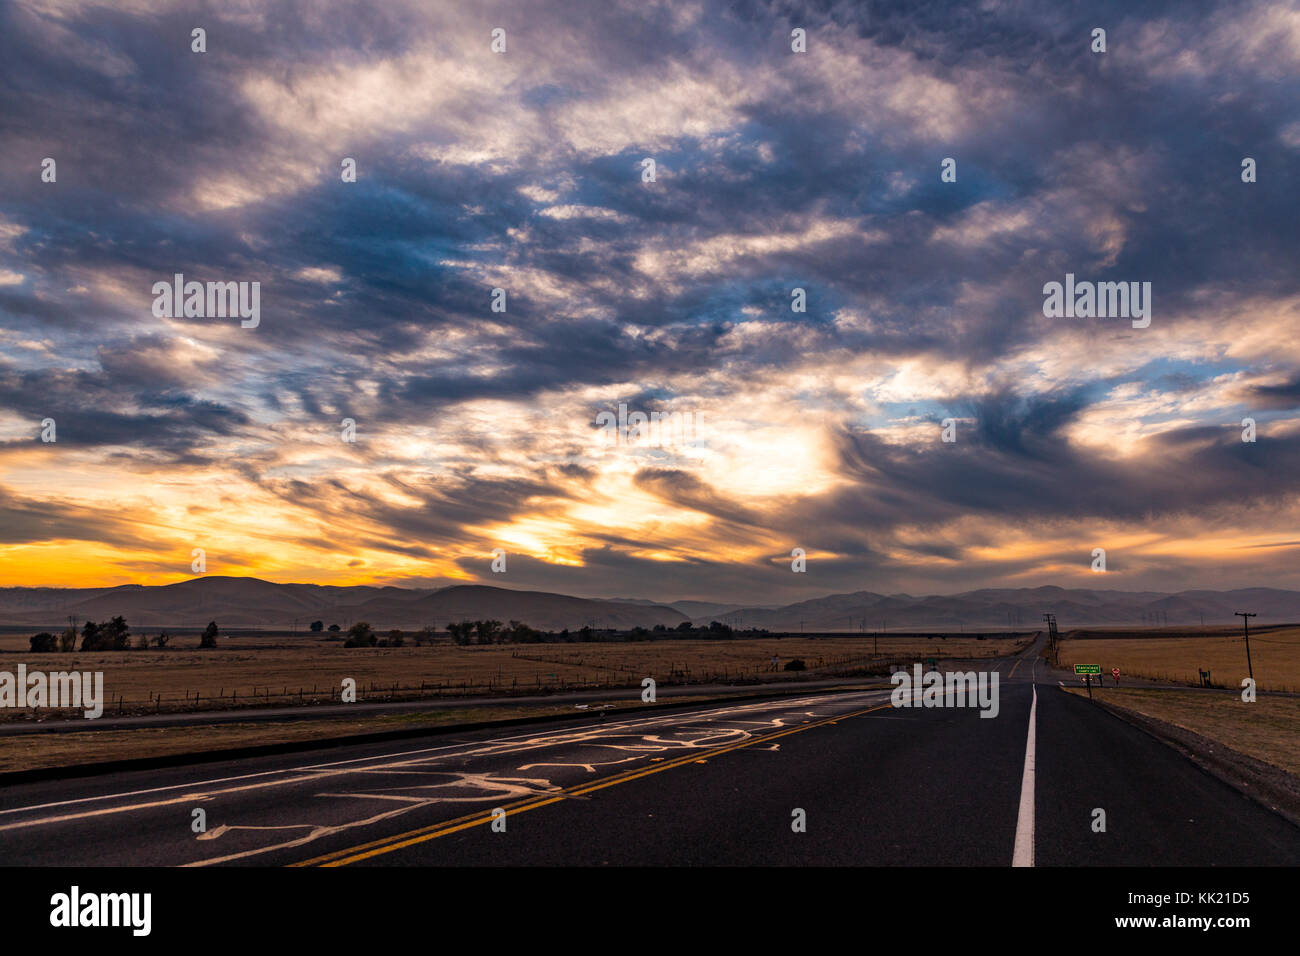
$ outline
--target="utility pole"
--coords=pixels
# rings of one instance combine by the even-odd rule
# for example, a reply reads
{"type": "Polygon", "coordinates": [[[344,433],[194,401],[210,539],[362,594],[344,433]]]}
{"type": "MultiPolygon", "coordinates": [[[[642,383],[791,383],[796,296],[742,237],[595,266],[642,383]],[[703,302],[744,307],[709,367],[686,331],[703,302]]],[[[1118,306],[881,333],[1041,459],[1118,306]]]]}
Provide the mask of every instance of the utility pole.
{"type": "Polygon", "coordinates": [[[1243,617],[1243,623],[1245,643],[1248,665],[1248,673],[1253,682],[1253,669],[1251,662],[1249,647],[1248,620],[1251,617],[1258,616],[1254,613],[1244,612],[1234,612],[1235,616],[1239,616],[1243,617]]]}

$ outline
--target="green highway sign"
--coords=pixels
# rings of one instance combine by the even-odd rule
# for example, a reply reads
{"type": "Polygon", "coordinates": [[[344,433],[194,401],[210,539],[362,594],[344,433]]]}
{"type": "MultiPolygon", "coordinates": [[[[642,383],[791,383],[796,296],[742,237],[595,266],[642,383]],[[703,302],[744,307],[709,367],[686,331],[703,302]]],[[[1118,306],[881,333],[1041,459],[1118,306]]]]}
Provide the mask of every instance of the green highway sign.
{"type": "Polygon", "coordinates": [[[1101,675],[1101,666],[1093,664],[1074,664],[1074,673],[1077,675],[1101,675]]]}

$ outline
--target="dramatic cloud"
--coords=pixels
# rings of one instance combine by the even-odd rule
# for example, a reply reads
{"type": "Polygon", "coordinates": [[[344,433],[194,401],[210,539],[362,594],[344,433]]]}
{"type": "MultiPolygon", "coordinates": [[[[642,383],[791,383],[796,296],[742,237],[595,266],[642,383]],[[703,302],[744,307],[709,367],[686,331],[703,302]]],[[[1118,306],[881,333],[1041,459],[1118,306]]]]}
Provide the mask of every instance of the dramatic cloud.
{"type": "Polygon", "coordinates": [[[0,585],[160,583],[189,576],[192,548],[204,548],[209,570],[324,583],[442,584],[468,580],[597,596],[777,603],[843,590],[930,592],[989,586],[1096,583],[1091,552],[1108,550],[1107,586],[1129,589],[1300,585],[1293,544],[1300,533],[1300,16],[1288,2],[1167,2],[1031,9],[1019,4],[625,2],[224,4],[15,0],[0,20],[0,585]],[[1151,283],[1151,320],[1045,317],[1043,286],[1081,281],[1151,283]],[[258,282],[258,318],[157,309],[154,285],[258,282]],[[507,575],[488,571],[495,548],[511,553],[507,575]],[[790,573],[792,549],[807,551],[808,573],[790,573]],[[791,52],[793,29],[806,30],[807,52],[791,52]],[[1090,50],[1096,26],[1106,28],[1106,53],[1090,50]],[[191,51],[194,28],[206,30],[206,52],[191,51]]]}

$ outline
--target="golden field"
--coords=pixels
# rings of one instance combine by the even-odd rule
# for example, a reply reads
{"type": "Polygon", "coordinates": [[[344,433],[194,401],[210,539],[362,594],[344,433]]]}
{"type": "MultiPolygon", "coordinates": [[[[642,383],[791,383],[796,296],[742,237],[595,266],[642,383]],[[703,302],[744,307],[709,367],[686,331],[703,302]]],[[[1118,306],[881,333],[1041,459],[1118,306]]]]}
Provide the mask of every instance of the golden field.
{"type": "MultiPolygon", "coordinates": [[[[337,700],[344,678],[356,680],[358,700],[539,692],[609,687],[638,687],[645,676],[664,684],[768,680],[833,676],[930,658],[969,659],[1008,655],[1027,646],[1029,637],[976,639],[971,635],[943,639],[901,636],[879,638],[877,654],[871,637],[704,640],[570,644],[510,644],[462,647],[445,643],[393,648],[345,648],[339,643],[317,638],[222,638],[217,649],[198,651],[195,638],[186,639],[187,646],[114,652],[30,654],[26,638],[0,638],[0,670],[15,670],[19,661],[34,669],[104,671],[106,714],[337,700]],[[769,669],[773,654],[784,664],[795,657],[804,660],[808,669],[800,673],[769,669]]],[[[26,715],[23,709],[0,712],[9,719],[26,715]]]]}
{"type": "MultiPolygon", "coordinates": [[[[1175,631],[1143,636],[1072,639],[1067,634],[1059,644],[1059,665],[1067,668],[1076,663],[1101,665],[1109,681],[1110,668],[1118,666],[1122,675],[1198,685],[1198,670],[1210,670],[1213,684],[1235,687],[1247,676],[1247,656],[1241,630],[1203,635],[1180,635],[1175,631]]],[[[1251,631],[1250,654],[1257,687],[1264,690],[1300,691],[1300,626],[1251,631]]]]}

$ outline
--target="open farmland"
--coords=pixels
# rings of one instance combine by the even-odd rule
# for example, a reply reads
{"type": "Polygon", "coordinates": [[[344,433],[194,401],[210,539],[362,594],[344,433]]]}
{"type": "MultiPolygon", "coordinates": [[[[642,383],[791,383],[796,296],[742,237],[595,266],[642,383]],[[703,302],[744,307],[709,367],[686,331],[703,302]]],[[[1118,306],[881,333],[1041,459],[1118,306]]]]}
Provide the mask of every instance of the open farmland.
{"type": "MultiPolygon", "coordinates": [[[[1207,634],[1192,634],[1170,630],[1152,632],[1130,631],[1112,635],[1102,631],[1078,632],[1065,635],[1059,645],[1059,664],[1065,668],[1077,663],[1100,664],[1106,674],[1116,665],[1127,676],[1198,685],[1198,670],[1209,670],[1213,684],[1236,687],[1247,674],[1247,654],[1242,632],[1238,630],[1217,629],[1207,634]]],[[[1300,691],[1300,625],[1252,630],[1250,638],[1250,655],[1257,685],[1261,690],[1300,691]]]]}
{"type": "MultiPolygon", "coordinates": [[[[201,651],[191,646],[154,650],[33,654],[25,652],[26,639],[11,635],[0,642],[0,669],[13,670],[20,661],[35,669],[104,671],[105,713],[202,709],[337,700],[342,681],[349,677],[357,682],[358,699],[526,693],[608,687],[638,688],[647,675],[662,684],[781,680],[798,676],[823,677],[871,671],[887,673],[889,664],[928,659],[974,659],[1006,655],[1027,646],[1030,636],[980,639],[970,636],[832,637],[800,637],[721,640],[513,644],[458,646],[446,643],[423,646],[348,648],[326,639],[253,637],[222,638],[218,649],[201,651]],[[784,665],[795,657],[806,662],[803,672],[784,671],[784,665]],[[770,666],[773,655],[780,659],[777,670],[770,666]]],[[[25,710],[4,711],[4,717],[23,718],[25,710]]]]}

